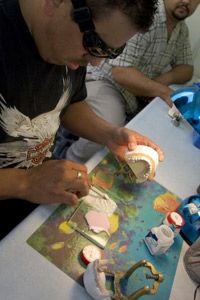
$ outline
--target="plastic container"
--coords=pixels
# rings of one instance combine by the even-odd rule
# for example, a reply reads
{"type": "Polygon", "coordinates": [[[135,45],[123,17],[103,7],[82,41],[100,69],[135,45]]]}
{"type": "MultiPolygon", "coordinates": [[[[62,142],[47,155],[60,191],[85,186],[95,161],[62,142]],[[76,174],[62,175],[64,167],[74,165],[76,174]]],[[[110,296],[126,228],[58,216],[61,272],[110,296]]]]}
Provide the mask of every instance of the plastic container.
{"type": "Polygon", "coordinates": [[[179,89],[172,93],[171,98],[174,104],[185,120],[191,125],[194,130],[193,143],[197,148],[200,148],[200,83],[196,83],[191,86],[188,86],[184,88],[179,89]]]}
{"type": "Polygon", "coordinates": [[[198,195],[193,195],[185,199],[180,206],[177,211],[181,214],[184,219],[185,223],[182,228],[181,227],[180,233],[184,240],[190,245],[194,243],[200,236],[200,194],[196,194],[198,195]]]}
{"type": "Polygon", "coordinates": [[[163,220],[163,224],[164,224],[170,227],[174,233],[174,237],[176,237],[179,233],[181,228],[184,224],[184,220],[182,216],[179,213],[175,212],[171,212],[167,214],[165,219],[163,220]]]}
{"type": "Polygon", "coordinates": [[[101,250],[97,247],[94,245],[90,244],[86,246],[85,246],[80,253],[80,256],[83,262],[87,265],[93,261],[97,259],[101,259],[101,250]]]}
{"type": "Polygon", "coordinates": [[[193,142],[194,146],[195,146],[200,149],[200,134],[194,130],[193,135],[193,142]]]}
{"type": "Polygon", "coordinates": [[[153,227],[150,231],[146,236],[144,240],[149,250],[152,255],[159,255],[165,253],[171,246],[174,242],[174,234],[171,228],[168,226],[164,224],[163,224],[158,227],[153,227]]]}

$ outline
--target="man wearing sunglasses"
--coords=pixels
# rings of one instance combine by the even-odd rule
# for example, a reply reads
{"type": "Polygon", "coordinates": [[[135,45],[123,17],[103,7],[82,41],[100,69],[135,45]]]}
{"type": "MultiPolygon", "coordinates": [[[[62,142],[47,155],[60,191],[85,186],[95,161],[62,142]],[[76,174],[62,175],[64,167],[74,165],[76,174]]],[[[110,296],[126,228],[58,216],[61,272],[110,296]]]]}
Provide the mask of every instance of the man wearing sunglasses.
{"type": "MultiPolygon", "coordinates": [[[[200,0],[158,0],[158,9],[151,27],[146,33],[139,33],[135,35],[128,41],[125,49],[122,54],[115,59],[107,59],[99,66],[95,67],[89,66],[87,76],[88,80],[86,84],[88,92],[86,101],[97,114],[106,120],[122,127],[126,122],[132,118],[154,98],[158,96],[170,106],[172,106],[172,101],[170,97],[172,90],[171,85],[178,84],[183,84],[192,79],[193,73],[193,66],[191,46],[189,40],[189,33],[188,28],[184,20],[192,15],[199,8],[200,0]]],[[[93,155],[97,150],[101,149],[102,146],[82,138],[78,138],[80,139],[67,148],[66,152],[62,151],[64,157],[74,161],[83,162],[93,155]]]]}
{"type": "Polygon", "coordinates": [[[7,233],[39,203],[59,203],[76,204],[80,198],[88,193],[90,184],[87,173],[87,169],[84,165],[65,160],[55,160],[51,159],[55,136],[61,121],[64,126],[76,134],[107,146],[114,154],[122,158],[127,148],[132,149],[138,144],[143,144],[151,146],[157,150],[162,160],[163,154],[159,147],[147,138],[136,132],[114,126],[96,116],[84,101],[86,97],[85,78],[85,66],[89,63],[97,66],[103,57],[114,58],[122,52],[125,42],[139,30],[145,30],[152,22],[155,9],[155,0],[118,0],[114,1],[104,0],[99,1],[89,0],[0,0],[0,130],[0,238],[7,233]]]}

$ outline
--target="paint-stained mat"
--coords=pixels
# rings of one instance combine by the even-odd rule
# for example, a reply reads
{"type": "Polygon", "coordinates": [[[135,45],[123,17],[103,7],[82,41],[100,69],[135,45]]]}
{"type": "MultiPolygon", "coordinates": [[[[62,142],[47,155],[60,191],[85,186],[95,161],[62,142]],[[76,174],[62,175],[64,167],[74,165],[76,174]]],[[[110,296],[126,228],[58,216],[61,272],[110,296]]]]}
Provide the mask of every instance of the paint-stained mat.
{"type": "MultiPolygon", "coordinates": [[[[168,300],[172,287],[182,245],[182,240],[180,236],[176,237],[175,241],[166,254],[156,256],[152,256],[148,250],[144,242],[144,238],[151,228],[155,226],[159,226],[167,213],[176,210],[180,203],[181,199],[155,181],[147,182],[140,184],[131,184],[122,174],[118,163],[112,155],[108,154],[94,169],[91,173],[92,184],[98,189],[106,193],[110,198],[116,202],[117,208],[113,214],[109,217],[110,226],[109,230],[111,234],[102,252],[103,258],[107,258],[115,262],[114,266],[115,270],[120,270],[124,271],[130,268],[131,265],[142,259],[145,259],[154,264],[158,271],[163,273],[165,280],[159,287],[157,294],[153,298],[159,300],[168,300]]],[[[84,247],[92,242],[69,225],[68,221],[75,211],[74,207],[69,208],[64,205],[60,205],[55,211],[28,239],[26,242],[52,263],[80,284],[82,285],[82,276],[86,267],[80,257],[80,253],[84,247]]],[[[137,289],[147,284],[139,274],[135,276],[134,281],[130,288],[137,289]]],[[[149,299],[149,296],[143,296],[143,299],[149,299]]]]}

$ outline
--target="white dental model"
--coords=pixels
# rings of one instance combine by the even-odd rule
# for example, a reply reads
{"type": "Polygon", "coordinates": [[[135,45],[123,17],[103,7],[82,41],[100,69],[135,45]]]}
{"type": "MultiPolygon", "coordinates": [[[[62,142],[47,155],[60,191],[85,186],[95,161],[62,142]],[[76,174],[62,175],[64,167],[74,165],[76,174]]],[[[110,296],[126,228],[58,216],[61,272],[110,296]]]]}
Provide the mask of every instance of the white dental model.
{"type": "Polygon", "coordinates": [[[113,292],[106,289],[106,278],[105,274],[103,270],[107,265],[107,260],[94,260],[96,261],[92,262],[88,265],[86,270],[83,276],[83,280],[85,288],[88,293],[93,299],[100,300],[112,300],[111,296],[113,295],[113,292]]]}
{"type": "Polygon", "coordinates": [[[158,154],[153,148],[143,145],[138,145],[135,150],[126,152],[125,155],[125,159],[127,163],[136,177],[136,183],[141,183],[145,181],[150,177],[153,176],[156,170],[159,161],[158,154]]]}

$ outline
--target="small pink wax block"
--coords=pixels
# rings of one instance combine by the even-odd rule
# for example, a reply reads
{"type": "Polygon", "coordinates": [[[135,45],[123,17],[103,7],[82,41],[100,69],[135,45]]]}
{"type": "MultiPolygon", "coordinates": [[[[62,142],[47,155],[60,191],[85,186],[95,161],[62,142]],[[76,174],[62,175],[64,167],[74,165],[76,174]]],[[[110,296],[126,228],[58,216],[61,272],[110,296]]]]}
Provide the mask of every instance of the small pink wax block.
{"type": "Polygon", "coordinates": [[[94,211],[95,210],[91,210],[87,213],[86,213],[85,217],[90,229],[91,230],[97,233],[104,231],[108,233],[109,234],[110,225],[108,217],[106,213],[102,212],[94,211]]]}

